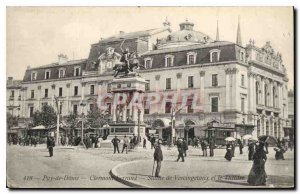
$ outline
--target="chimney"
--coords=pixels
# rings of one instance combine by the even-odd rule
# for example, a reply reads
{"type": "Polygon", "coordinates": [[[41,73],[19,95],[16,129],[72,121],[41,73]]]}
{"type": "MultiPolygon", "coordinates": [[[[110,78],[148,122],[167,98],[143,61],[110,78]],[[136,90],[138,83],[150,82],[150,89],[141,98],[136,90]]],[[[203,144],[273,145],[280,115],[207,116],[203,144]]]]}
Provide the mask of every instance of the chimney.
{"type": "Polygon", "coordinates": [[[59,54],[58,57],[58,63],[59,65],[66,64],[68,60],[68,59],[67,55],[61,54],[59,54]]]}

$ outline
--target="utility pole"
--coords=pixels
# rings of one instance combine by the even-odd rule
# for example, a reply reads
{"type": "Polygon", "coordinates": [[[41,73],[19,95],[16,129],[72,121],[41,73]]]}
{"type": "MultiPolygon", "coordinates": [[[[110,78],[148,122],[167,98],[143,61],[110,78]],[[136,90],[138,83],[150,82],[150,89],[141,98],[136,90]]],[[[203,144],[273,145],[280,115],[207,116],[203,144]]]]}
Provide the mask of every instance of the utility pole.
{"type": "Polygon", "coordinates": [[[138,109],[138,146],[140,143],[140,119],[141,111],[142,110],[138,109]]]}
{"type": "Polygon", "coordinates": [[[84,124],[84,108],[86,105],[86,104],[83,100],[80,104],[81,108],[82,106],[81,117],[81,123],[82,121],[81,125],[82,123],[81,128],[81,138],[80,145],[84,145],[83,138],[84,134],[83,136],[84,124]]]}
{"type": "MultiPolygon", "coordinates": [[[[57,119],[56,134],[56,143],[58,146],[59,142],[59,130],[60,116],[60,112],[59,101],[58,97],[54,96],[55,101],[57,109],[57,119]]],[[[62,105],[62,102],[61,103],[62,105]]]]}
{"type": "Polygon", "coordinates": [[[177,110],[176,111],[176,107],[172,107],[171,112],[171,143],[172,147],[174,145],[175,131],[175,117],[178,112],[181,111],[181,110],[183,107],[177,110]]]}

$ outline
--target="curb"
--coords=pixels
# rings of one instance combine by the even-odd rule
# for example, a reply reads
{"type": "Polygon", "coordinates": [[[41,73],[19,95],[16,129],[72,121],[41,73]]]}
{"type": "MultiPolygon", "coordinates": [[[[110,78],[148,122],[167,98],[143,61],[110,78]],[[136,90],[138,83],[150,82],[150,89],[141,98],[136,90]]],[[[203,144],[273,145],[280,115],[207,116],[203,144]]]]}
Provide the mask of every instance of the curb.
{"type": "Polygon", "coordinates": [[[147,185],[142,184],[135,181],[130,180],[126,180],[120,177],[122,176],[117,173],[117,169],[125,165],[136,163],[144,160],[136,160],[138,161],[133,161],[119,164],[112,169],[110,170],[110,174],[112,177],[113,178],[117,181],[128,186],[135,188],[153,188],[147,185]]]}

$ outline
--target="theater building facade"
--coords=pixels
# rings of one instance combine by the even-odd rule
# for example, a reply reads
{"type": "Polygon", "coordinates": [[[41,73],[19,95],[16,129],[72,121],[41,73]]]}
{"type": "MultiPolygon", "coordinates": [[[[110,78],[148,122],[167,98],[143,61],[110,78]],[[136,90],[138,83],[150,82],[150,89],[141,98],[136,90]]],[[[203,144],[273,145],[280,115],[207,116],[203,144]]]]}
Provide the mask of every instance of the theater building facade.
{"type": "MultiPolygon", "coordinates": [[[[111,113],[112,99],[108,96],[102,99],[103,93],[110,93],[110,83],[113,78],[113,66],[118,63],[122,54],[121,46],[139,54],[139,63],[146,68],[140,68],[137,73],[147,81],[146,88],[146,95],[162,97],[156,103],[144,108],[143,119],[146,125],[146,132],[167,139],[171,131],[171,122],[174,122],[175,136],[188,138],[199,137],[212,137],[221,142],[227,136],[243,136],[248,133],[256,137],[265,134],[283,138],[283,128],[288,118],[287,84],[288,80],[286,71],[280,54],[273,49],[270,42],[259,48],[252,39],[246,46],[242,45],[239,23],[236,42],[220,41],[218,31],[215,40],[201,32],[194,30],[195,26],[192,22],[184,21],[179,26],[179,30],[172,33],[169,22],[164,22],[163,27],[149,30],[128,33],[122,32],[117,35],[103,39],[96,43],[91,45],[90,53],[87,59],[69,61],[65,55],[60,54],[58,62],[34,68],[28,68],[25,73],[20,92],[20,117],[30,118],[35,110],[39,110],[44,103],[54,105],[54,95],[60,99],[60,106],[62,117],[72,113],[84,113],[102,104],[106,105],[107,112],[111,113]],[[84,101],[87,106],[79,106],[84,101]]],[[[144,97],[144,105],[151,99],[144,97]]]]}

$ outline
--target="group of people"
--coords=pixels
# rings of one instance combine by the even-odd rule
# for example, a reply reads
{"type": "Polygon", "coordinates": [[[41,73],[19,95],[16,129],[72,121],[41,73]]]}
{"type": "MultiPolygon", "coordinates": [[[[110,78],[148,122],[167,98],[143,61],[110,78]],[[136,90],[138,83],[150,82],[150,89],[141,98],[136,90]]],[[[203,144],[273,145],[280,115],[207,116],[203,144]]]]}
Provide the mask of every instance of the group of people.
{"type": "Polygon", "coordinates": [[[102,136],[100,136],[96,134],[90,135],[91,134],[86,134],[83,139],[83,142],[85,146],[87,149],[92,148],[100,148],[101,146],[101,144],[103,140],[102,136]]]}
{"type": "MultiPolygon", "coordinates": [[[[138,142],[138,138],[134,133],[133,136],[130,136],[128,137],[125,135],[122,142],[123,144],[122,153],[123,153],[125,149],[126,153],[127,155],[128,153],[128,149],[134,149],[139,142],[141,142],[141,136],[138,142]]],[[[113,143],[114,151],[114,155],[116,152],[120,153],[119,148],[119,143],[121,143],[121,141],[116,135],[111,141],[112,145],[113,143]]],[[[143,142],[143,148],[146,148],[146,140],[144,137],[143,142]]]]}
{"type": "Polygon", "coordinates": [[[25,137],[17,136],[9,136],[8,139],[8,144],[11,145],[29,146],[36,146],[38,144],[43,143],[45,142],[43,138],[41,138],[33,136],[23,136],[25,137]]]}

